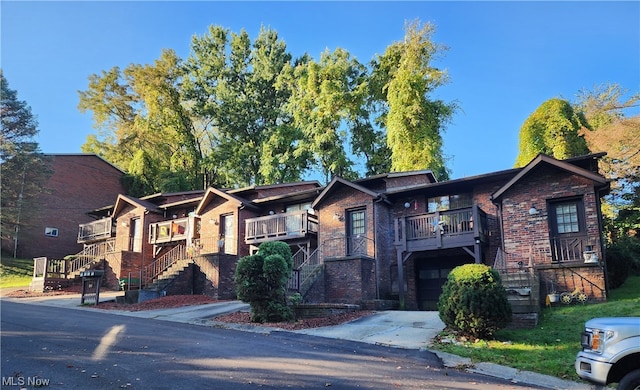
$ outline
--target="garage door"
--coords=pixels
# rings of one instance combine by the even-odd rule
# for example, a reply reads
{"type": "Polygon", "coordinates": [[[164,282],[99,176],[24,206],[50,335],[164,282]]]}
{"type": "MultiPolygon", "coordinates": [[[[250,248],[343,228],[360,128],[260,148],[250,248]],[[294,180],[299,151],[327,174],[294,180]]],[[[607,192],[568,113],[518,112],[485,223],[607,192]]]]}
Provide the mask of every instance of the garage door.
{"type": "Polygon", "coordinates": [[[446,281],[449,273],[452,269],[459,265],[465,264],[464,261],[452,259],[451,261],[431,259],[425,259],[417,262],[417,290],[418,306],[420,310],[437,310],[437,302],[442,292],[442,287],[446,281]]]}

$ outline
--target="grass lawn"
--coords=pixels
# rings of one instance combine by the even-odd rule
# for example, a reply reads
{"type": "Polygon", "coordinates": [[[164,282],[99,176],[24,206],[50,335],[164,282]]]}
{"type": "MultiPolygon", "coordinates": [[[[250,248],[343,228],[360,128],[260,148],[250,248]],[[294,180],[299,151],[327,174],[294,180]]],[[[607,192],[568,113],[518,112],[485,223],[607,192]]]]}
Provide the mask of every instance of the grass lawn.
{"type": "Polygon", "coordinates": [[[0,260],[0,288],[13,287],[29,287],[32,278],[33,266],[33,259],[15,259],[12,257],[7,257],[3,256],[0,260]]]}
{"type": "Polygon", "coordinates": [[[466,342],[460,345],[442,343],[434,345],[435,349],[471,358],[473,362],[490,362],[524,370],[536,372],[570,380],[579,381],[573,366],[576,354],[581,349],[580,336],[586,321],[596,317],[625,316],[640,316],[640,276],[630,276],[623,286],[611,291],[607,302],[592,304],[575,304],[567,306],[555,306],[542,310],[538,326],[534,329],[504,329],[498,332],[495,340],[489,341],[481,340],[474,342],[466,342]]]}

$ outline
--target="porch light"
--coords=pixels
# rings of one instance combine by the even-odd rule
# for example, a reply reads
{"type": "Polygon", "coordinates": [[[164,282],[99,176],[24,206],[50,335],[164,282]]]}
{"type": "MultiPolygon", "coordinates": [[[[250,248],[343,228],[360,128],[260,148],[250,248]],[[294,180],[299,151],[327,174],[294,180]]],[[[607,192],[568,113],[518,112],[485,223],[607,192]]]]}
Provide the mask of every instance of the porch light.
{"type": "Polygon", "coordinates": [[[335,220],[344,221],[344,216],[341,214],[337,212],[335,212],[333,218],[335,220]]]}
{"type": "Polygon", "coordinates": [[[267,213],[270,215],[274,215],[276,213],[272,210],[271,210],[267,213]]]}
{"type": "Polygon", "coordinates": [[[534,215],[539,214],[539,211],[535,208],[535,204],[534,206],[533,204],[529,210],[529,215],[534,215]]]}
{"type": "Polygon", "coordinates": [[[210,225],[211,224],[217,225],[218,223],[217,219],[213,218],[212,217],[209,221],[210,225]]]}

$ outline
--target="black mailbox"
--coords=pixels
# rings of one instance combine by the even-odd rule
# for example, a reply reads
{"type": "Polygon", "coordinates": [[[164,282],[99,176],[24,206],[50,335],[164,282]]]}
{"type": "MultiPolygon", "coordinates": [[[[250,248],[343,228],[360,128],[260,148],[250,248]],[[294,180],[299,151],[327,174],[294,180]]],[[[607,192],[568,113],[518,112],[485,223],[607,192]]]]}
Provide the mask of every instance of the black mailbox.
{"type": "Polygon", "coordinates": [[[105,272],[104,270],[89,270],[79,273],[82,278],[82,286],[81,305],[88,304],[98,305],[99,301],[99,297],[101,282],[105,272]]]}

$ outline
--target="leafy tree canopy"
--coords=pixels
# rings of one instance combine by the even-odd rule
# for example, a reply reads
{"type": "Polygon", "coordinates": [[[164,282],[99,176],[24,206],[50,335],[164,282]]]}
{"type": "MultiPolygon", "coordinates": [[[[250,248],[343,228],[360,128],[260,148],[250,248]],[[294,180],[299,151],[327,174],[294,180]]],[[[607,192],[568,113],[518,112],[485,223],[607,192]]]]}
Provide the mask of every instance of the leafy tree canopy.
{"type": "Polygon", "coordinates": [[[605,213],[610,222],[609,231],[615,236],[619,237],[633,231],[640,232],[640,146],[640,114],[631,115],[627,113],[637,107],[640,97],[640,93],[630,94],[619,85],[610,83],[596,86],[591,90],[583,90],[579,92],[575,105],[576,109],[583,112],[590,126],[582,129],[582,133],[592,153],[604,151],[608,154],[602,158],[602,168],[606,177],[611,178],[611,195],[607,197],[604,205],[605,213]]]}
{"type": "Polygon", "coordinates": [[[588,126],[586,120],[581,112],[576,112],[568,101],[554,98],[545,102],[528,117],[520,129],[519,140],[519,153],[516,160],[515,167],[521,167],[527,164],[540,153],[546,154],[558,159],[564,159],[590,153],[586,142],[580,134],[582,128],[588,126]]]}
{"type": "Polygon", "coordinates": [[[449,173],[442,150],[443,142],[441,134],[456,108],[455,104],[448,104],[439,100],[432,100],[428,97],[438,87],[446,83],[448,79],[446,71],[434,67],[432,63],[446,48],[433,42],[432,37],[435,31],[435,26],[429,23],[422,25],[417,21],[406,24],[404,41],[396,43],[388,47],[383,57],[378,59],[378,69],[386,83],[383,87],[386,91],[386,99],[389,108],[386,115],[387,143],[391,151],[391,171],[399,171],[431,169],[439,180],[448,179],[449,173]]]}
{"type": "Polygon", "coordinates": [[[132,64],[122,70],[117,67],[90,76],[88,89],[80,92],[79,110],[92,112],[97,133],[88,137],[82,151],[95,153],[127,171],[132,194],[182,189],[270,184],[296,181],[319,170],[327,181],[336,175],[352,179],[361,175],[363,167],[367,175],[406,169],[432,169],[441,180],[449,175],[442,152],[441,132],[452,114],[455,105],[429,99],[428,95],[445,82],[447,73],[431,66],[429,62],[444,49],[431,42],[433,25],[408,24],[406,42],[392,44],[384,55],[367,66],[359,62],[344,49],[323,52],[318,62],[307,55],[294,59],[274,30],[262,28],[254,41],[243,31],[235,33],[219,26],[210,26],[206,33],[192,38],[190,55],[183,61],[171,50],[165,50],[153,65],[132,64]]]}

